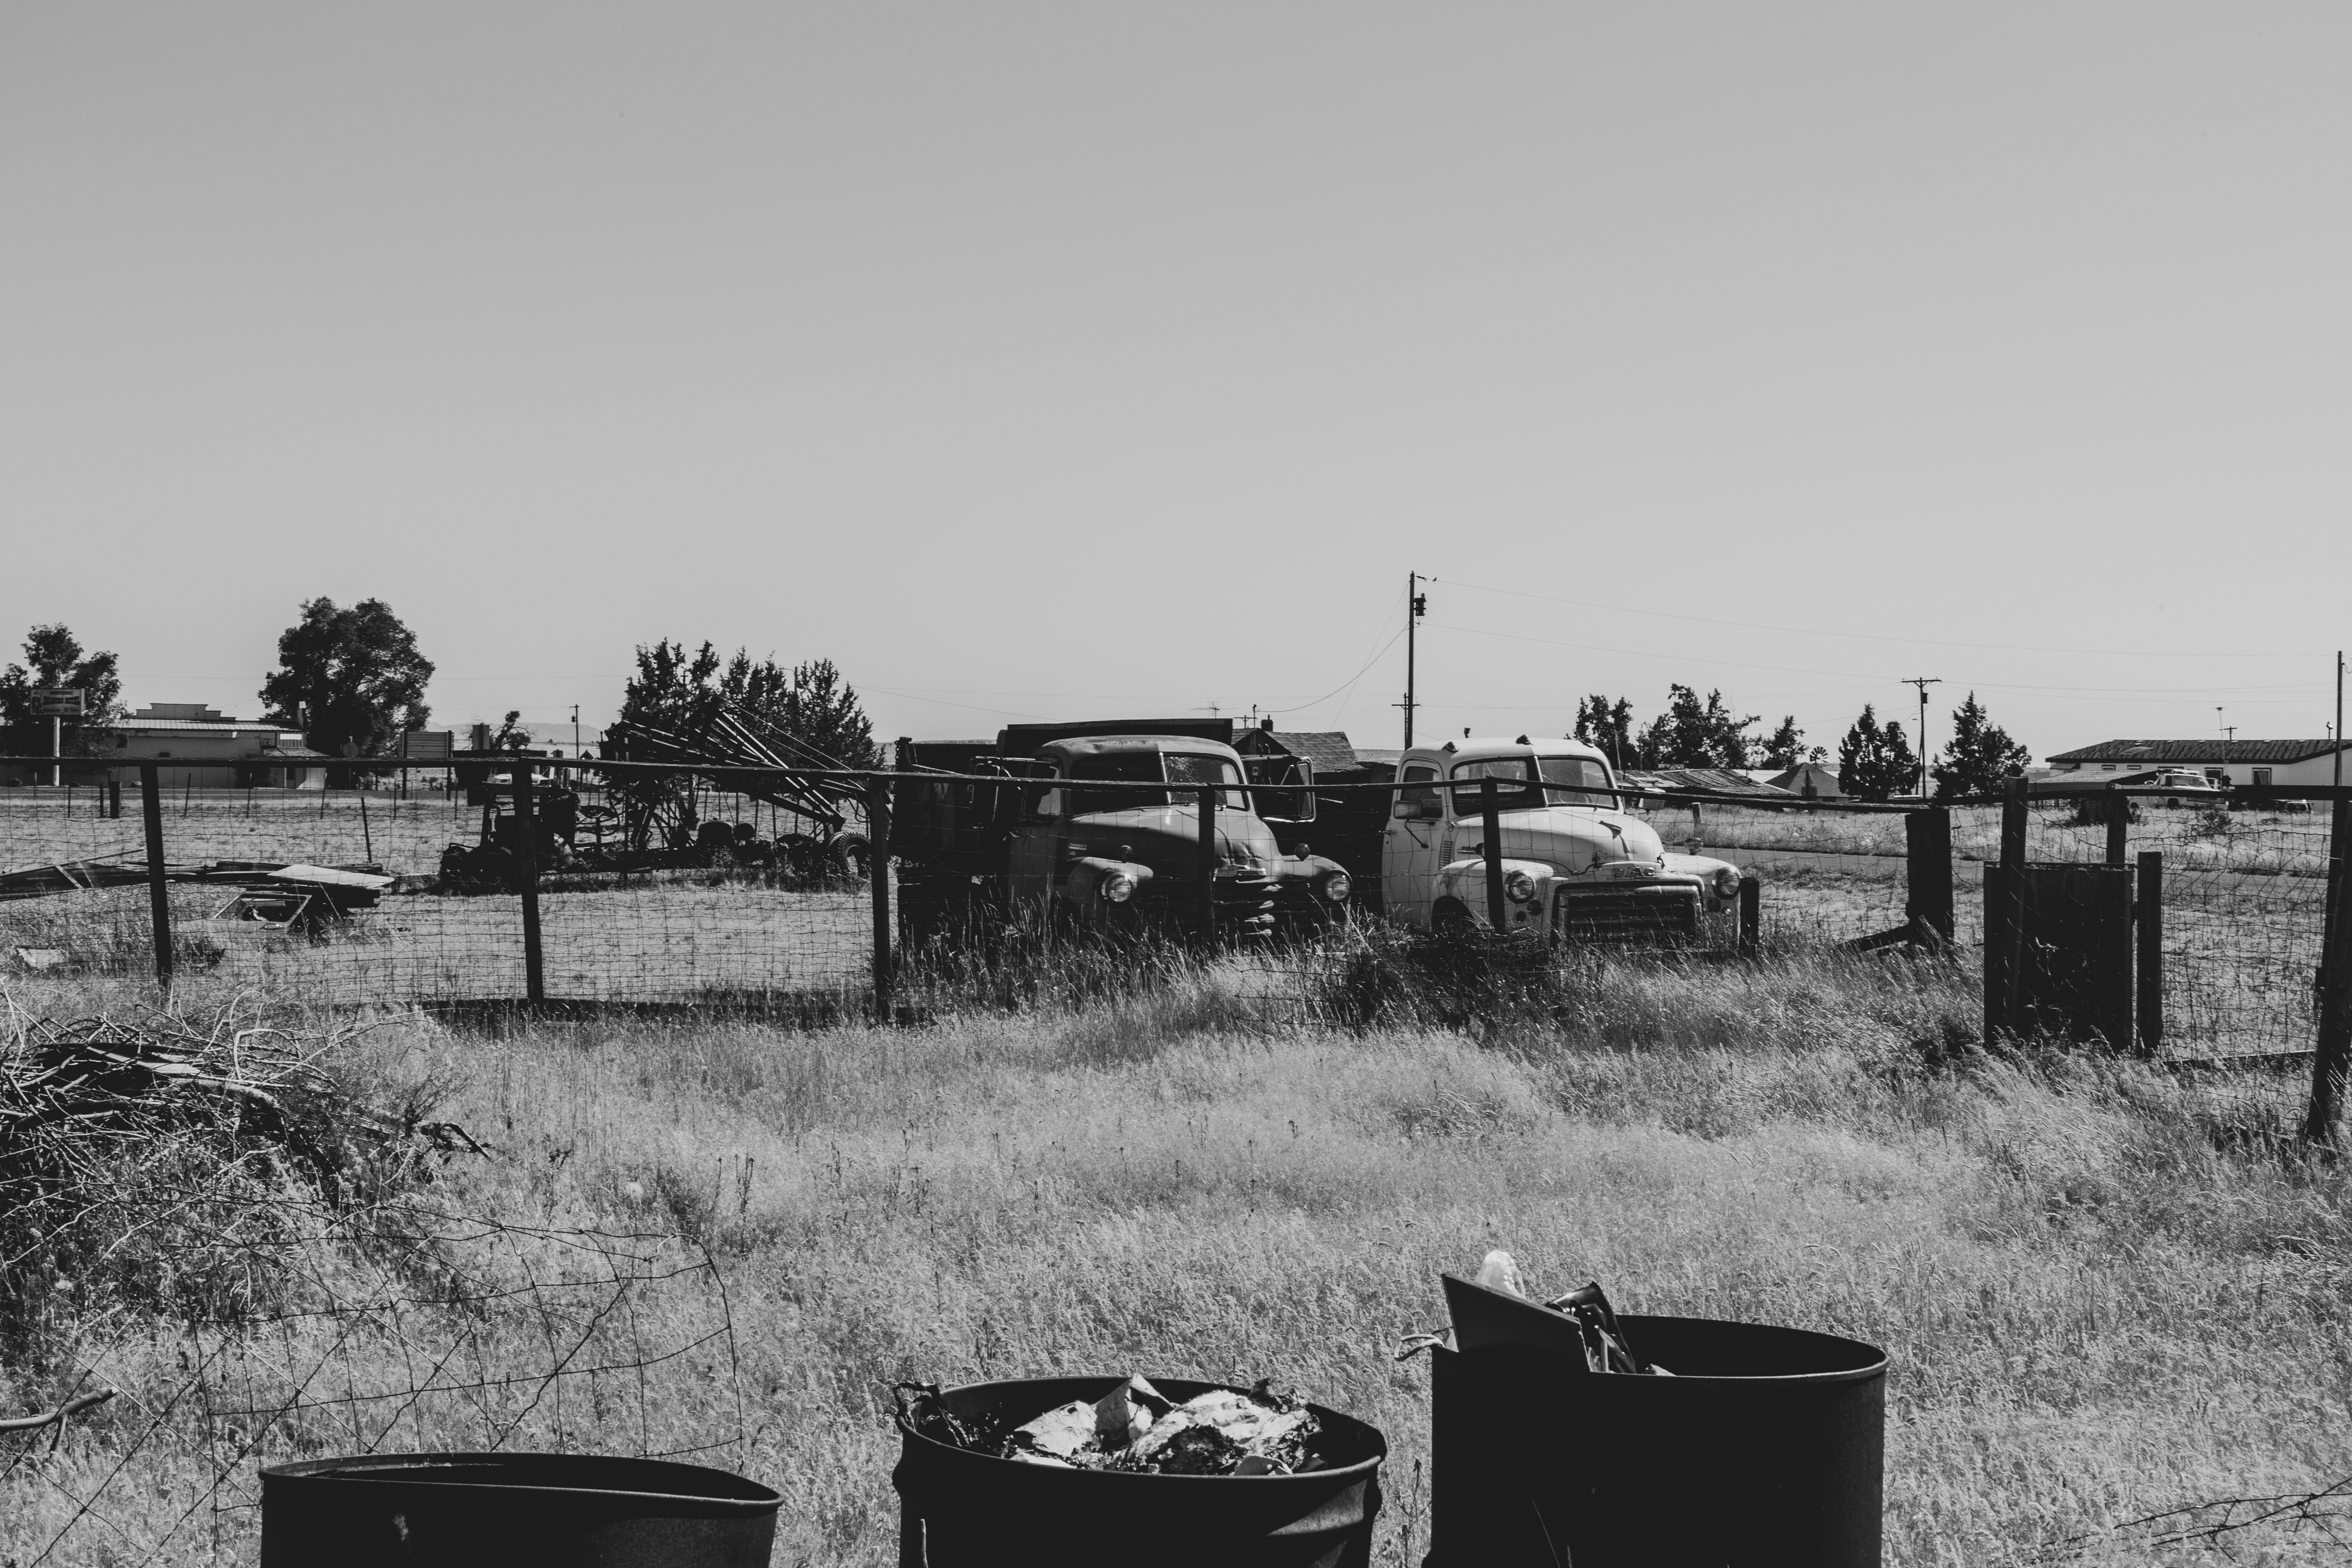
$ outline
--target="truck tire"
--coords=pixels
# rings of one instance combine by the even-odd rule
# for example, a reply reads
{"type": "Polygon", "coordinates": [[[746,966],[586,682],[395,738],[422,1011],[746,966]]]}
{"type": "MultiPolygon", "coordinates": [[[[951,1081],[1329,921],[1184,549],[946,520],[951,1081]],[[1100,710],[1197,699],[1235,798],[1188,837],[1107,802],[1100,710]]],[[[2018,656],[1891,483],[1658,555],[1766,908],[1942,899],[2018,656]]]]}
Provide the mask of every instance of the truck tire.
{"type": "Polygon", "coordinates": [[[1475,922],[1469,910],[1458,900],[1451,898],[1444,898],[1436,901],[1432,912],[1432,929],[1439,934],[1452,936],[1465,933],[1473,929],[1475,922]]]}
{"type": "Polygon", "coordinates": [[[824,847],[824,858],[827,871],[832,876],[853,885],[866,883],[874,871],[874,857],[870,842],[865,835],[852,832],[838,835],[824,847]]]}

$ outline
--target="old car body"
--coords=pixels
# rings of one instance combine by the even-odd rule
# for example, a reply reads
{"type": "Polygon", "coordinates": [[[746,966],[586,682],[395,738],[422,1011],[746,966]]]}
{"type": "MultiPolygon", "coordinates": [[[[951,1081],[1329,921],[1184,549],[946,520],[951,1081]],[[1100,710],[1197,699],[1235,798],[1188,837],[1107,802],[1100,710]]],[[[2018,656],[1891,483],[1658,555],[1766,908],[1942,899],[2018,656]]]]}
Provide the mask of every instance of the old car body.
{"type": "Polygon", "coordinates": [[[1628,813],[1606,758],[1595,749],[1570,741],[1531,742],[1525,736],[1511,740],[1468,740],[1404,752],[1383,840],[1381,874],[1383,903],[1391,919],[1420,929],[1489,923],[1484,811],[1486,783],[1495,785],[1507,928],[1560,940],[1695,935],[1702,913],[1727,910],[1737,900],[1739,868],[1717,858],[1668,852],[1651,826],[1628,813]]]}

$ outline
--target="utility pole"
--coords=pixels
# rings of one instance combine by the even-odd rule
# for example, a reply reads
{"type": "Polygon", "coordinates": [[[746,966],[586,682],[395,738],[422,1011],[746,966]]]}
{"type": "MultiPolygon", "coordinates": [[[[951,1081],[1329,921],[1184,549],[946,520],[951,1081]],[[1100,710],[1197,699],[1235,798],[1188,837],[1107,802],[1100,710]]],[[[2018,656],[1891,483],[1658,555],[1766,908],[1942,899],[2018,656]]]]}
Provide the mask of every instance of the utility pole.
{"type": "Polygon", "coordinates": [[[1418,590],[1418,574],[1409,573],[1407,642],[1408,646],[1407,687],[1402,707],[1404,712],[1403,746],[1409,750],[1413,744],[1414,715],[1417,705],[1415,682],[1416,668],[1415,633],[1418,621],[1426,611],[1426,596],[1418,590]]]}
{"type": "Polygon", "coordinates": [[[580,725],[580,706],[574,703],[572,707],[572,720],[574,730],[574,745],[573,755],[576,759],[581,753],[580,725]]]}
{"type": "Polygon", "coordinates": [[[1928,686],[1941,683],[1940,678],[1905,678],[1902,683],[1914,685],[1918,690],[1919,714],[1917,737],[1918,744],[1918,779],[1917,793],[1923,799],[1927,795],[1928,749],[1926,729],[1928,686]]]}

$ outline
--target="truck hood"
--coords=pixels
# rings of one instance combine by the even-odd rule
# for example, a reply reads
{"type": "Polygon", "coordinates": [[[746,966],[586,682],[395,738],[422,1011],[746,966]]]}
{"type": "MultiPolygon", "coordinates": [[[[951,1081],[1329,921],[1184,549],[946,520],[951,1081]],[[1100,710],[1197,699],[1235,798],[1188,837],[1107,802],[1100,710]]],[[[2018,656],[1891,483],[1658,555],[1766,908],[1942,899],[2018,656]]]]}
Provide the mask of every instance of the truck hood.
{"type": "MultiPolygon", "coordinates": [[[[1063,837],[1066,848],[1074,854],[1143,864],[1159,874],[1187,878],[1195,874],[1198,848],[1198,810],[1189,806],[1153,806],[1081,815],[1067,821],[1063,837]]],[[[1247,865],[1270,876],[1276,873],[1283,858],[1274,831],[1252,813],[1220,811],[1216,817],[1217,857],[1221,865],[1247,865]]]]}
{"type": "MultiPolygon", "coordinates": [[[[1658,865],[1664,853],[1661,839],[1649,825],[1618,811],[1575,807],[1551,807],[1505,813],[1499,818],[1503,857],[1545,862],[1565,876],[1583,876],[1599,866],[1627,862],[1658,865]]],[[[1465,847],[1479,842],[1484,835],[1475,818],[1457,827],[1457,841],[1465,847]]]]}

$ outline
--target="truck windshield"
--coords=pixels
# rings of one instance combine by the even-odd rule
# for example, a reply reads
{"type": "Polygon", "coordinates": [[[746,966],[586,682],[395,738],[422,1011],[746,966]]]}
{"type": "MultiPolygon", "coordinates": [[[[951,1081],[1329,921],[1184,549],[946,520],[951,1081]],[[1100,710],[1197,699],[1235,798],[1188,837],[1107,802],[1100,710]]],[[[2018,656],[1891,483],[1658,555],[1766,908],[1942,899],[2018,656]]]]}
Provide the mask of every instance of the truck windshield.
{"type": "Polygon", "coordinates": [[[1498,810],[1533,809],[1548,804],[1607,807],[1616,803],[1603,765],[1586,758],[1519,756],[1465,762],[1453,769],[1454,812],[1464,816],[1482,810],[1482,779],[1496,779],[1498,810]]]}
{"type": "MultiPolygon", "coordinates": [[[[1230,759],[1205,755],[1139,751],[1104,753],[1076,758],[1069,764],[1069,776],[1074,779],[1198,785],[1241,783],[1238,769],[1230,759]]],[[[1073,788],[1069,793],[1072,814],[1090,814],[1171,805],[1171,796],[1166,790],[1073,788]]],[[[1220,796],[1221,808],[1242,809],[1245,803],[1240,789],[1227,789],[1220,796]]],[[[1176,804],[1191,804],[1194,798],[1188,791],[1176,804]]]]}

